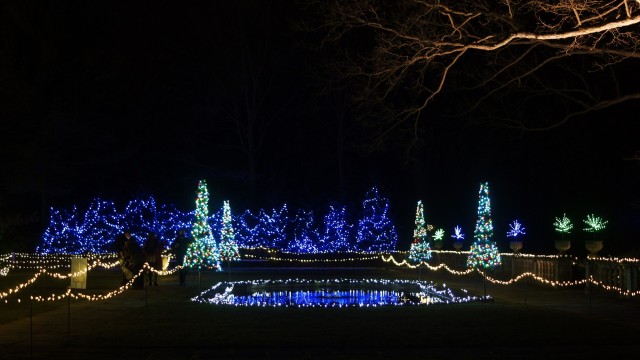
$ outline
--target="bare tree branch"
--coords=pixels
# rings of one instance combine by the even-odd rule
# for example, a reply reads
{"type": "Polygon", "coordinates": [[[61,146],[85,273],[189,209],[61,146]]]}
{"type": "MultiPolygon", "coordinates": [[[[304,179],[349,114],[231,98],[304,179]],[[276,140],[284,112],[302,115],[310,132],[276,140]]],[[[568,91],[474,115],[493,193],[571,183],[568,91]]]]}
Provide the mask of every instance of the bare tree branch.
{"type": "MultiPolygon", "coordinates": [[[[520,87],[521,92],[541,72],[557,71],[578,58],[586,60],[595,71],[640,59],[640,1],[616,0],[500,1],[412,0],[389,2],[374,0],[358,0],[349,2],[334,0],[318,2],[323,16],[319,24],[310,25],[307,30],[323,30],[322,46],[339,48],[342,56],[334,72],[337,78],[356,82],[363,92],[353,99],[381,116],[376,125],[369,124],[373,143],[381,144],[383,139],[412,122],[412,144],[418,138],[419,122],[430,105],[445,92],[458,92],[463,88],[480,90],[484,93],[477,99],[457,99],[462,103],[471,104],[465,113],[476,110],[486,101],[514,87],[520,87]]],[[[637,99],[638,88],[629,88],[616,99],[601,98],[581,109],[573,109],[580,101],[573,101],[567,116],[558,120],[556,125],[524,126],[525,129],[552,129],[581,114],[637,99]]],[[[542,76],[550,81],[545,86],[554,87],[553,76],[542,76]]]]}

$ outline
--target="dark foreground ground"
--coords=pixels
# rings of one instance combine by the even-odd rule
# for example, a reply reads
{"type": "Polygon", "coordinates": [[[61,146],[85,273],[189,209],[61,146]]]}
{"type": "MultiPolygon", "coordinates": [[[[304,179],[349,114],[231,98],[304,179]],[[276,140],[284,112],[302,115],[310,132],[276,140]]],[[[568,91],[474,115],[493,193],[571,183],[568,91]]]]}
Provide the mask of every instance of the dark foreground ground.
{"type": "MultiPolygon", "coordinates": [[[[98,301],[75,300],[38,303],[28,302],[0,304],[0,359],[271,359],[408,359],[538,359],[546,357],[569,359],[635,358],[640,355],[640,301],[619,298],[601,290],[587,296],[584,287],[554,289],[523,282],[507,286],[487,283],[487,292],[495,301],[450,305],[362,308],[322,309],[232,307],[193,303],[190,299],[219,281],[248,279],[285,278],[400,278],[432,280],[482,296],[482,280],[477,276],[455,276],[445,271],[411,270],[394,267],[354,268],[241,268],[241,263],[229,272],[190,274],[186,288],[178,286],[177,275],[161,276],[159,286],[143,290],[129,290],[108,300],[98,301]]],[[[119,287],[119,270],[93,270],[89,273],[86,293],[102,294],[119,287]]],[[[40,280],[21,292],[23,300],[31,293],[57,294],[63,292],[68,282],[49,278],[40,280]]],[[[0,292],[30,277],[30,273],[13,271],[7,277],[0,277],[0,292]]]]}

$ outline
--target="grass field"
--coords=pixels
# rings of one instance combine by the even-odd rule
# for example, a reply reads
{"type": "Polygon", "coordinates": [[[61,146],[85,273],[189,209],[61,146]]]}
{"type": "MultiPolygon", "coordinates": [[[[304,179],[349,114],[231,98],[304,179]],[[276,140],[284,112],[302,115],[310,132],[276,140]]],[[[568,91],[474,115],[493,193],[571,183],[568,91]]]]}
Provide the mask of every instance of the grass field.
{"type": "MultiPolygon", "coordinates": [[[[638,355],[640,339],[638,320],[633,314],[628,323],[587,316],[585,312],[566,311],[561,308],[533,305],[536,289],[530,286],[530,305],[525,305],[520,297],[504,293],[494,301],[447,305],[365,308],[269,308],[218,306],[191,302],[190,298],[219,281],[267,278],[418,278],[415,271],[384,268],[298,268],[238,269],[227,272],[189,274],[186,287],[177,286],[177,274],[160,278],[160,286],[142,290],[129,290],[111,299],[100,301],[67,300],[32,304],[28,302],[0,304],[0,336],[3,358],[117,359],[322,358],[354,359],[385,358],[407,358],[448,359],[473,358],[530,359],[553,355],[565,359],[614,358],[630,353],[638,355]]],[[[105,293],[118,287],[120,278],[119,270],[91,270],[85,293],[105,293]]],[[[64,292],[69,280],[39,279],[21,294],[47,294],[64,292]]],[[[30,277],[29,273],[13,271],[7,277],[0,277],[0,292],[30,277]]],[[[475,282],[470,292],[478,292],[482,283],[475,282]]],[[[422,273],[422,279],[428,278],[430,274],[422,273]]]]}

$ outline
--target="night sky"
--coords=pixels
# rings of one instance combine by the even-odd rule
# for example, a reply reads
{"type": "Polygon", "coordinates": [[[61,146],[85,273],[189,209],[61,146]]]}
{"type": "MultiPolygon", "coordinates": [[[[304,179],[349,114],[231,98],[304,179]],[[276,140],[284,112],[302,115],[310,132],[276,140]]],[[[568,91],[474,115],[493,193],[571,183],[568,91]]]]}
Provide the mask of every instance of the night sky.
{"type": "MultiPolygon", "coordinates": [[[[443,96],[420,122],[425,129],[421,146],[407,151],[400,133],[372,153],[361,152],[362,136],[350,110],[344,110],[348,94],[332,90],[319,74],[323,59],[306,46],[315,40],[291,27],[304,12],[291,1],[125,2],[99,1],[5,2],[0,6],[0,104],[1,158],[0,217],[6,219],[17,214],[42,213],[42,207],[82,206],[98,197],[124,204],[137,196],[152,194],[159,202],[172,203],[185,211],[193,209],[198,179],[208,179],[212,209],[229,199],[233,210],[281,207],[312,209],[320,217],[331,203],[345,204],[355,217],[367,190],[374,185],[390,199],[392,216],[400,236],[399,247],[409,249],[417,199],[424,201],[426,221],[450,233],[459,224],[471,242],[480,182],[489,181],[496,238],[501,251],[509,251],[505,234],[511,221],[518,219],[527,229],[523,251],[554,254],[552,221],[566,212],[575,224],[572,253],[586,255],[582,241],[592,236],[582,231],[582,220],[591,212],[608,220],[603,255],[637,254],[640,225],[640,160],[631,160],[640,150],[639,101],[578,117],[554,130],[530,133],[477,125],[472,122],[438,116],[438,111],[457,106],[455,97],[443,96]],[[255,119],[261,144],[255,164],[256,186],[253,193],[249,179],[249,161],[238,132],[238,117],[255,119]],[[247,107],[247,93],[254,103],[247,107]],[[339,142],[342,126],[345,142],[339,142]]],[[[629,68],[629,78],[637,78],[637,63],[629,68]]]]}

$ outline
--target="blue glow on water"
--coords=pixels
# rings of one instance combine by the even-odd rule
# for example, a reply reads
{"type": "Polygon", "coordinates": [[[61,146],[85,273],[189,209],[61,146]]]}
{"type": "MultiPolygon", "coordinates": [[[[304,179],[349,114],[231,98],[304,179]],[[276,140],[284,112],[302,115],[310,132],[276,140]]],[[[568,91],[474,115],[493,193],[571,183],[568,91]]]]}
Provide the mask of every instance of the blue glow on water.
{"type": "Polygon", "coordinates": [[[310,280],[291,279],[287,280],[259,280],[219,283],[192,299],[192,301],[219,305],[242,306],[297,307],[362,307],[424,305],[457,303],[480,300],[480,298],[467,295],[465,290],[459,290],[455,291],[443,285],[439,286],[429,282],[404,280],[371,279],[361,280],[345,279],[323,280],[310,280]]]}
{"type": "Polygon", "coordinates": [[[360,306],[383,305],[396,305],[402,303],[403,294],[399,292],[382,290],[357,290],[305,291],[294,291],[258,292],[245,296],[234,296],[232,302],[237,305],[255,305],[278,306],[345,306],[356,305],[360,306]]]}

